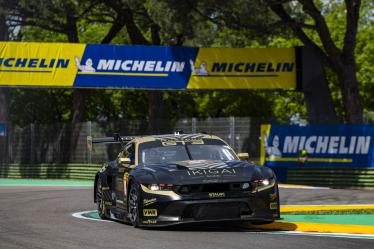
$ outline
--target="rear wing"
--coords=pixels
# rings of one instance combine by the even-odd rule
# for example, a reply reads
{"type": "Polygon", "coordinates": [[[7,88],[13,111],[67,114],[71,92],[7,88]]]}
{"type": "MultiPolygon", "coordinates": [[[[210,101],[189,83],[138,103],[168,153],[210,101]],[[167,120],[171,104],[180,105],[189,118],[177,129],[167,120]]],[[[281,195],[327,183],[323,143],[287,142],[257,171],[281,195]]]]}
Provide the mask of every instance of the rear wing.
{"type": "Polygon", "coordinates": [[[137,137],[131,136],[121,136],[117,133],[114,133],[112,137],[108,137],[94,138],[91,136],[87,136],[87,145],[88,151],[92,151],[93,149],[93,144],[121,144],[122,147],[124,147],[127,143],[128,142],[132,140],[137,137]]]}

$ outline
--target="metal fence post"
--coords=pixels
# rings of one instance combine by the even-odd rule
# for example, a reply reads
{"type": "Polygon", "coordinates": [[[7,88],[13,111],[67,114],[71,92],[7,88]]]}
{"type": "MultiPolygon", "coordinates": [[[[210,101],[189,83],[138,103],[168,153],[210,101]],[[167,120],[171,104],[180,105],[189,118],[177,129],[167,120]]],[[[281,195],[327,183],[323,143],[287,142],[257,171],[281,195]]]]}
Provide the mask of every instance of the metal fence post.
{"type": "Polygon", "coordinates": [[[230,146],[235,149],[235,117],[232,117],[232,115],[229,119],[229,125],[230,129],[229,127],[230,135],[230,146]]]}
{"type": "MultiPolygon", "coordinates": [[[[90,121],[87,122],[88,130],[88,136],[91,136],[92,138],[92,122],[90,121]]],[[[92,162],[92,151],[87,149],[89,148],[86,145],[86,149],[88,152],[88,163],[91,164],[92,162]]]]}
{"type": "Polygon", "coordinates": [[[36,124],[32,123],[30,125],[30,162],[33,163],[35,162],[34,151],[35,153],[34,143],[35,145],[35,125],[36,124]]]}
{"type": "Polygon", "coordinates": [[[194,117],[191,119],[192,133],[196,133],[196,118],[194,117]]]}

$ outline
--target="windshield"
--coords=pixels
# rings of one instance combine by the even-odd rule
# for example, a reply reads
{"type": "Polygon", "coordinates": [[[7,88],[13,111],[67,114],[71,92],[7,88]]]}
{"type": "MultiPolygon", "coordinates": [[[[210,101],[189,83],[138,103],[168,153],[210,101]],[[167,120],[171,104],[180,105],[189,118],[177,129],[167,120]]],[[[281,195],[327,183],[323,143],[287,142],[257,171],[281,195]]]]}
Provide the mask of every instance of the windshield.
{"type": "Polygon", "coordinates": [[[155,164],[178,161],[191,160],[220,160],[224,161],[237,160],[236,156],[232,149],[221,141],[216,139],[205,139],[197,144],[188,142],[184,144],[180,142],[166,144],[159,141],[144,143],[139,145],[139,164],[155,164]]]}

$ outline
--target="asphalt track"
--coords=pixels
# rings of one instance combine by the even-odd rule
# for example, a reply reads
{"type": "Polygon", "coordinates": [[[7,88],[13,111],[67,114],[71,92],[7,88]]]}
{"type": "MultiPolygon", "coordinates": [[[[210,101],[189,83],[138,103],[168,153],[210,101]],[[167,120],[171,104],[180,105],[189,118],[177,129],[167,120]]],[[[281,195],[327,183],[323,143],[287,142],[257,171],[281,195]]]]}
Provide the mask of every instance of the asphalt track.
{"type": "MultiPolygon", "coordinates": [[[[278,248],[303,249],[316,248],[320,249],[331,248],[341,249],[346,248],[374,249],[374,240],[364,239],[325,237],[316,237],[301,235],[287,235],[252,229],[245,229],[233,224],[213,224],[173,227],[161,230],[147,229],[137,229],[121,223],[79,219],[72,217],[72,213],[96,208],[92,202],[92,187],[64,186],[0,186],[0,248],[139,248],[180,248],[193,249],[202,248],[206,249],[215,248],[278,248]]],[[[374,204],[374,195],[372,190],[344,190],[322,189],[282,189],[280,190],[281,204],[291,205],[296,204],[374,204]]]]}

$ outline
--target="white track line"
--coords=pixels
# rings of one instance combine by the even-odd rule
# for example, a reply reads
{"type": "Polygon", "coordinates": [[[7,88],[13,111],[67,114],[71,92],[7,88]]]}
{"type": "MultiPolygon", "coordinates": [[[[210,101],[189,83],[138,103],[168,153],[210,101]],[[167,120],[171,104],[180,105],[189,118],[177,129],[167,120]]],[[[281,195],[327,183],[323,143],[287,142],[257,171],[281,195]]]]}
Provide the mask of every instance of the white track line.
{"type": "Polygon", "coordinates": [[[87,211],[77,212],[72,214],[73,217],[81,219],[92,220],[96,221],[109,222],[113,222],[109,220],[97,219],[84,216],[83,215],[87,213],[96,212],[96,210],[89,210],[87,211]]]}

